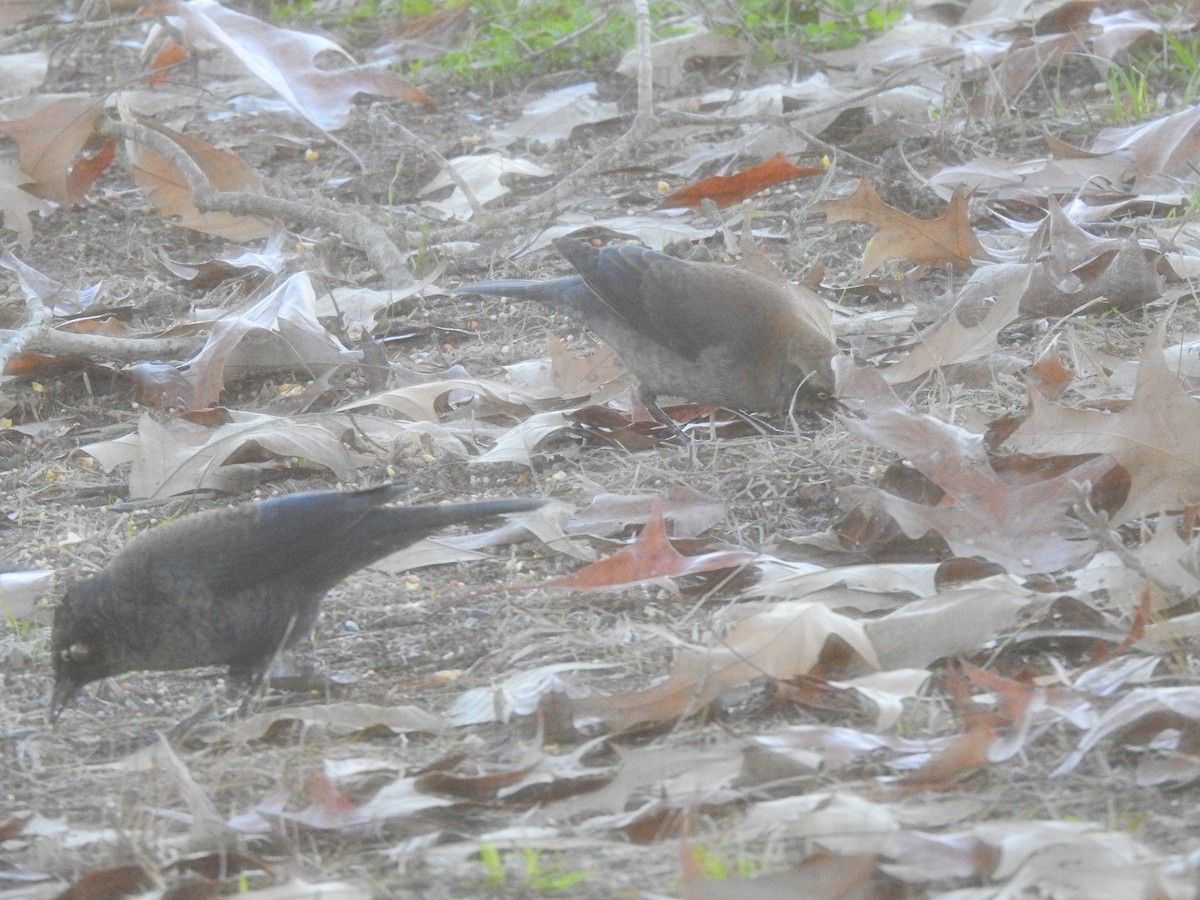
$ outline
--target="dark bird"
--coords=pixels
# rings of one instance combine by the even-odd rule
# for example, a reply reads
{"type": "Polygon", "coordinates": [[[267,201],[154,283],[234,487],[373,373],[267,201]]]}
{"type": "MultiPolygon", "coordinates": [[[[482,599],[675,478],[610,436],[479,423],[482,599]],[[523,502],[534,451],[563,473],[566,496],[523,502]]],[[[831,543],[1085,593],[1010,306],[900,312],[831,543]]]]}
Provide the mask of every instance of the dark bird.
{"type": "Polygon", "coordinates": [[[827,405],[834,386],[830,360],[838,351],[836,345],[798,312],[797,302],[785,287],[741,269],[676,259],[637,246],[617,245],[602,248],[561,237],[552,243],[579,274],[545,281],[498,280],[460,286],[454,292],[505,296],[536,301],[562,310],[603,338],[640,382],[640,399],[661,422],[671,423],[655,402],[656,395],[665,394],[735,410],[773,412],[790,409],[794,400],[800,407],[827,405]]]}
{"type": "Polygon", "coordinates": [[[326,491],[295,494],[186,516],[143,532],[122,549],[99,575],[72,584],[54,614],[52,640],[55,681],[50,713],[53,722],[83,684],[131,670],[172,670],[209,665],[228,665],[231,679],[258,682],[277,651],[306,637],[313,628],[322,596],[346,576],[451,524],[538,508],[544,500],[514,499],[425,506],[388,505],[405,489],[391,484],[353,492],[326,491]]]}

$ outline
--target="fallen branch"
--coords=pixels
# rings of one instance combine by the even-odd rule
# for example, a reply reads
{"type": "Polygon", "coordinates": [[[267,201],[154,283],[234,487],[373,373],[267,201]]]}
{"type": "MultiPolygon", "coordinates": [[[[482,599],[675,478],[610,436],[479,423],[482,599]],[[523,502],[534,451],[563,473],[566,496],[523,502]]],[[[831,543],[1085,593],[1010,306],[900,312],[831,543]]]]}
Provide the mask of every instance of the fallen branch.
{"type": "Polygon", "coordinates": [[[167,136],[142,125],[106,119],[97,125],[97,132],[141,143],[161,156],[180,173],[189,188],[192,202],[201,212],[221,211],[237,215],[261,216],[304,225],[314,225],[338,234],[361,249],[390,288],[410,283],[414,278],[385,229],[360,214],[339,210],[319,199],[305,203],[246,192],[228,192],[213,188],[198,165],[182,148],[167,136]]]}
{"type": "Polygon", "coordinates": [[[18,330],[0,330],[0,363],[6,364],[13,353],[4,355],[11,345],[17,346],[19,352],[35,352],[51,355],[72,355],[93,358],[104,358],[124,362],[138,361],[148,359],[186,359],[198,352],[204,342],[204,337],[168,338],[132,338],[68,332],[46,327],[33,327],[32,321],[18,330]]]}

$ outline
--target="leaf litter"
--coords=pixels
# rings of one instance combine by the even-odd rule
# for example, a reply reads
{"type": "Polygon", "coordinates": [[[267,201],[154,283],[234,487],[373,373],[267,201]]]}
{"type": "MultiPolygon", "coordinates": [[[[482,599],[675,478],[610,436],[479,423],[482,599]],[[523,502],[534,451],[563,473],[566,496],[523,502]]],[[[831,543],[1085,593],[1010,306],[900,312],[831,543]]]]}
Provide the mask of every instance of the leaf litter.
{"type": "MultiPolygon", "coordinates": [[[[867,44],[813,55],[816,77],[761,72],[761,84],[694,88],[697,60],[728,82],[750,45],[703,29],[654,48],[663,113],[678,116],[646,137],[636,166],[599,172],[551,210],[503,218],[595,154],[593,135],[620,133],[622,75],[514,92],[485,103],[431,76],[428,96],[370,69],[322,70],[312,60],[339,44],[196,0],[161,6],[196,58],[152,84],[171,116],[117,106],[127,126],[145,119],[184,155],[149,164],[149,144],[92,135],[108,103],[51,64],[46,99],[9,113],[0,206],[22,249],[4,263],[21,288],[3,323],[14,346],[0,390],[4,525],[5,790],[0,895],[309,896],[494,896],[499,887],[576,896],[930,896],[1062,891],[1083,897],[1195,896],[1196,698],[1188,676],[1197,625],[1192,370],[1196,313],[1186,282],[1200,255],[1187,200],[1194,186],[1195,109],[1151,111],[1145,122],[1086,128],[1042,114],[1038,142],[1020,138],[1017,99],[1053,78],[1094,80],[1077,47],[1114,61],[1163,27],[1139,14],[1053,9],[1030,34],[1005,7],[967,33],[909,19],[867,44]],[[328,596],[308,656],[328,675],[301,694],[267,694],[245,719],[204,713],[237,705],[210,674],[130,674],[101,683],[56,731],[46,728],[48,571],[74,577],[102,564],[133,531],[234,497],[403,479],[416,500],[540,493],[556,502],[528,519],[472,536],[452,536],[355,576],[328,596]],[[593,240],[635,238],[762,271],[751,241],[814,298],[858,360],[840,365],[842,414],[735,438],[723,412],[674,406],[691,442],[641,419],[619,362],[567,320],[506,302],[450,299],[445,290],[482,272],[538,278],[549,240],[580,231],[593,240]],[[280,196],[386,211],[415,277],[389,284],[360,252],[365,232],[294,220],[279,228],[280,196]],[[247,66],[287,103],[203,113],[183,82],[213,93],[213,110],[244,90],[247,66]],[[459,175],[398,165],[405,128],[435,143],[459,175]],[[247,195],[245,209],[207,209],[181,171],[189,157],[218,188],[247,195]],[[687,173],[691,211],[655,211],[665,193],[646,172],[687,173]],[[362,199],[337,172],[355,159],[384,179],[362,199]],[[947,90],[957,64],[989,73],[972,97],[947,90]],[[769,183],[826,154],[835,160],[823,179],[769,183]],[[956,146],[929,121],[930,104],[971,138],[956,146]],[[751,204],[753,226],[737,235],[741,209],[722,219],[721,205],[751,204]],[[778,159],[750,185],[723,179],[778,159]],[[355,93],[401,99],[356,106],[355,93]]],[[[1171,34],[1195,31],[1194,12],[1180,12],[1171,34]]]]}

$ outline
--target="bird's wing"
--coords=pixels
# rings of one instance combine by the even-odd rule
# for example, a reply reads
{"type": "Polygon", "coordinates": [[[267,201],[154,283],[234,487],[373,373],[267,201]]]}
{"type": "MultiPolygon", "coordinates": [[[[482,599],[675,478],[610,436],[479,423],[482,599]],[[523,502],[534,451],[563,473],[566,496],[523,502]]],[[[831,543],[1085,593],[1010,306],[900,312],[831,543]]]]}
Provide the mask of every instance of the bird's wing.
{"type": "Polygon", "coordinates": [[[309,492],[288,495],[238,507],[198,514],[181,519],[146,547],[153,566],[177,573],[191,561],[194,568],[203,570],[212,587],[228,592],[273,579],[309,581],[325,566],[336,567],[336,561],[345,556],[354,539],[354,527],[374,509],[392,500],[402,489],[390,484],[360,492],[309,492]]]}
{"type": "Polygon", "coordinates": [[[563,237],[554,242],[556,248],[576,269],[593,292],[628,325],[685,358],[695,360],[713,346],[728,342],[749,325],[726,290],[731,279],[718,267],[685,262],[643,248],[625,245],[611,246],[599,249],[563,237]]]}

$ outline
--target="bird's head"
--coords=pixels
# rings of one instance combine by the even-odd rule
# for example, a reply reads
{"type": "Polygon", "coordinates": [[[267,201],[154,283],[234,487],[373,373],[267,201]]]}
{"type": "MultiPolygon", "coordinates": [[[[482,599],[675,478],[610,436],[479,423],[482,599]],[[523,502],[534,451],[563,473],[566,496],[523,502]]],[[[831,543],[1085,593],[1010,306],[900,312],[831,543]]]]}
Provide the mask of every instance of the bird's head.
{"type": "Polygon", "coordinates": [[[794,374],[800,376],[795,389],[794,402],[796,406],[822,411],[834,409],[838,404],[834,397],[835,385],[829,356],[815,354],[810,350],[802,349],[789,355],[789,362],[794,374]]]}
{"type": "Polygon", "coordinates": [[[50,709],[50,721],[54,722],[83,685],[122,671],[122,665],[104,626],[104,616],[98,600],[103,593],[103,587],[97,583],[99,579],[92,579],[71,585],[62,603],[55,609],[51,641],[55,680],[50,709]]]}

